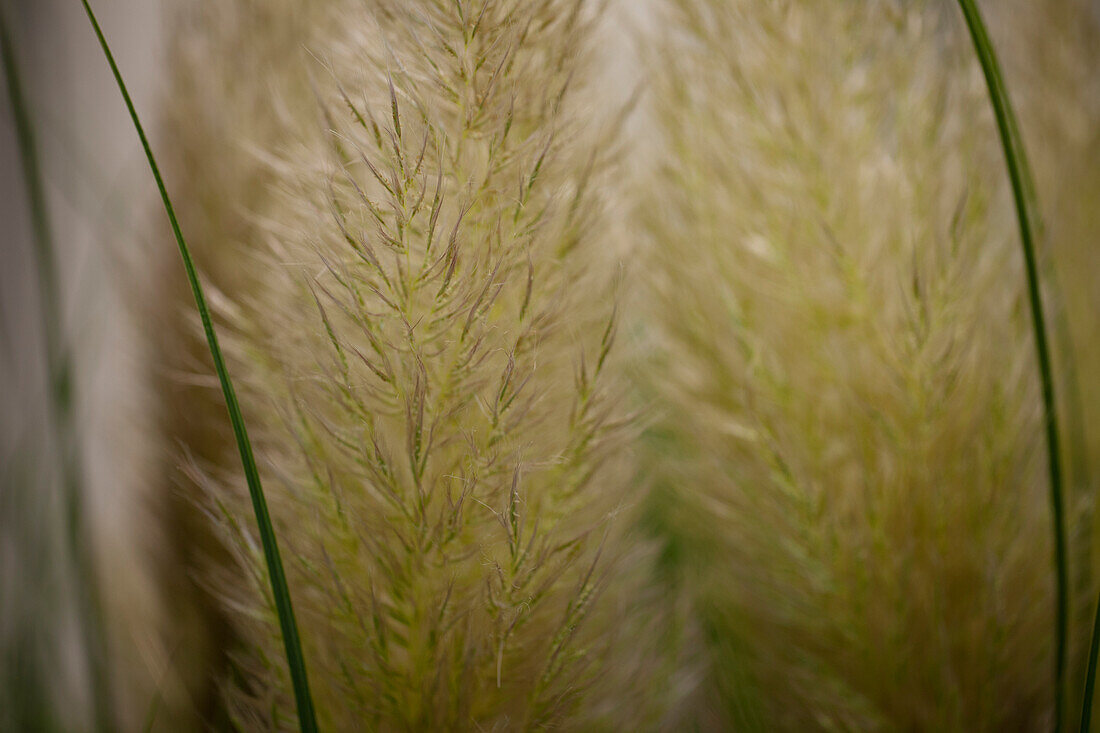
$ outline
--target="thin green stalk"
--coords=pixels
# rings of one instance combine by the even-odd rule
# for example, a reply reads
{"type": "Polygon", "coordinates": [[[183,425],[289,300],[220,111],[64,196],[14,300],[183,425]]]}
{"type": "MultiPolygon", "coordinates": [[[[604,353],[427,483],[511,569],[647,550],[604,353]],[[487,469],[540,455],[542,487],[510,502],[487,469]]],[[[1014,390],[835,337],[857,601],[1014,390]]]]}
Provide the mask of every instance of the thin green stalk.
{"type": "Polygon", "coordinates": [[[1094,694],[1098,652],[1100,648],[1100,602],[1098,602],[1093,626],[1084,691],[1080,729],[1081,733],[1088,733],[1091,727],[1092,705],[1094,694]]]}
{"type": "Polygon", "coordinates": [[[1068,577],[1061,455],[1050,351],[1041,296],[1033,226],[1036,221],[1034,186],[1018,126],[1002,76],[997,58],[975,0],[958,0],[986,80],[1010,177],[1026,268],[1029,302],[1041,381],[1053,520],[1057,593],[1055,684],[1055,731],[1061,731],[1064,725],[1065,672],[1068,628],[1068,577]]]}
{"type": "Polygon", "coordinates": [[[209,348],[221,386],[234,432],[259,529],[282,633],[296,701],[301,732],[316,733],[317,727],[300,640],[284,570],[246,427],[219,345],[199,279],[149,143],[119,70],[94,14],[87,0],[81,0],[122,95],[148,160],[173,231],[202,323],[209,348]]]}
{"type": "Polygon", "coordinates": [[[0,10],[0,54],[15,126],[22,170],[29,202],[40,307],[45,345],[50,417],[60,458],[66,548],[72,559],[78,619],[83,639],[92,690],[93,719],[96,730],[108,731],[114,728],[113,697],[109,683],[102,611],[96,590],[94,556],[84,514],[85,496],[76,423],[72,359],[63,334],[56,254],[35,140],[35,133],[23,89],[13,46],[4,14],[0,10]]]}

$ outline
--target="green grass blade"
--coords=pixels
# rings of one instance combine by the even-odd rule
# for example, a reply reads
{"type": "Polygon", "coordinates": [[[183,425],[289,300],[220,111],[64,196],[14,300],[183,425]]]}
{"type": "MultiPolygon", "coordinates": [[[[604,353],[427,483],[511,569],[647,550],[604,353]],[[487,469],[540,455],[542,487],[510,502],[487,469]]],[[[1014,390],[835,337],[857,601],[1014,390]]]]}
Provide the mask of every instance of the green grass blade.
{"type": "Polygon", "coordinates": [[[1055,730],[1062,730],[1064,722],[1065,674],[1068,626],[1068,576],[1061,454],[1050,350],[1040,288],[1034,232],[1037,216],[1033,183],[1022,140],[997,58],[975,0],[958,0],[986,80],[1011,183],[1025,262],[1029,302],[1041,381],[1054,531],[1057,605],[1056,615],[1055,730]]]}
{"type": "Polygon", "coordinates": [[[119,70],[94,14],[87,0],[81,0],[122,95],[146,155],[172,228],[200,316],[232,424],[259,529],[281,628],[297,706],[300,728],[303,733],[316,733],[317,727],[301,645],[285,574],[251,446],[235,392],[230,379],[210,316],[205,297],[188,248],[183,237],[172,205],[149,143],[119,70]]]}
{"type": "Polygon", "coordinates": [[[96,731],[108,731],[114,728],[113,699],[107,671],[107,649],[90,539],[84,513],[85,494],[75,412],[72,357],[64,338],[56,253],[30,112],[24,93],[11,36],[4,15],[0,7],[0,57],[13,115],[22,170],[30,210],[38,291],[45,345],[50,417],[59,453],[63,495],[65,546],[73,565],[78,621],[86,655],[92,691],[93,719],[96,731]]]}
{"type": "Polygon", "coordinates": [[[1092,705],[1094,695],[1098,653],[1100,649],[1100,598],[1098,601],[1094,621],[1090,646],[1082,707],[1082,715],[1080,723],[1080,733],[1088,733],[1091,727],[1092,705]]]}

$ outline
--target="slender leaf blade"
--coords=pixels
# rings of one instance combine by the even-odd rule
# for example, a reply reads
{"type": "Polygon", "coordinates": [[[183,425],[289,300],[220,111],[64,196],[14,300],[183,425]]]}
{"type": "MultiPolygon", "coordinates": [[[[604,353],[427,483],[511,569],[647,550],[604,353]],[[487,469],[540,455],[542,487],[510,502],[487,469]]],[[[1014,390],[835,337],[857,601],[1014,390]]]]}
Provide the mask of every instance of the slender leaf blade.
{"type": "Polygon", "coordinates": [[[174,234],[196,304],[229,414],[257,521],[282,633],[298,711],[300,730],[304,733],[316,733],[317,726],[301,644],[285,574],[272,524],[242,413],[213,326],[202,287],[150,145],[117,65],[95,16],[87,0],[81,1],[112,71],[146,155],[174,234]]]}
{"type": "Polygon", "coordinates": [[[1051,357],[1039,279],[1035,237],[1037,219],[1035,189],[1023,143],[998,60],[975,0],[958,0],[987,84],[1010,179],[1025,263],[1029,306],[1034,333],[1044,411],[1044,423],[1047,447],[1055,551],[1056,593],[1055,729],[1060,732],[1064,725],[1065,672],[1067,651],[1069,592],[1067,550],[1061,453],[1051,357]]]}

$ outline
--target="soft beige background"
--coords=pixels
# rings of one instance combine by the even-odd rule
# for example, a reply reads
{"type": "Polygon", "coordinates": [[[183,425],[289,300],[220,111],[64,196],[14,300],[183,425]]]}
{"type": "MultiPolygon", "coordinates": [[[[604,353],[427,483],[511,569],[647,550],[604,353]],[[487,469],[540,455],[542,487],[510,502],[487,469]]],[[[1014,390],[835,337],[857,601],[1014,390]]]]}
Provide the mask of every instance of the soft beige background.
{"type": "MultiPolygon", "coordinates": [[[[14,41],[37,137],[60,268],[65,328],[75,347],[78,405],[92,521],[108,597],[108,613],[121,622],[112,641],[125,668],[147,671],[119,675],[119,696],[148,695],[164,662],[146,621],[156,611],[142,564],[148,542],[138,479],[146,451],[140,440],[143,393],[139,378],[140,350],[120,300],[124,289],[113,254],[142,241],[137,233],[149,230],[149,194],[154,190],[144,157],[79,0],[0,0],[14,41]]],[[[8,519],[27,530],[0,537],[0,641],[27,632],[12,609],[30,594],[41,593],[48,580],[28,568],[34,554],[52,546],[44,537],[42,547],[29,547],[25,535],[38,536],[58,526],[58,491],[47,438],[41,333],[26,199],[6,87],[0,101],[0,385],[0,470],[24,461],[36,467],[29,484],[0,483],[0,491],[28,490],[27,515],[8,519]]],[[[94,5],[140,111],[154,129],[163,32],[160,0],[94,0],[94,5]]],[[[64,591],[54,591],[60,607],[51,619],[36,618],[53,642],[47,663],[58,711],[79,731],[90,719],[75,619],[65,612],[64,591]]],[[[0,496],[0,505],[11,508],[13,496],[0,496]]]]}

